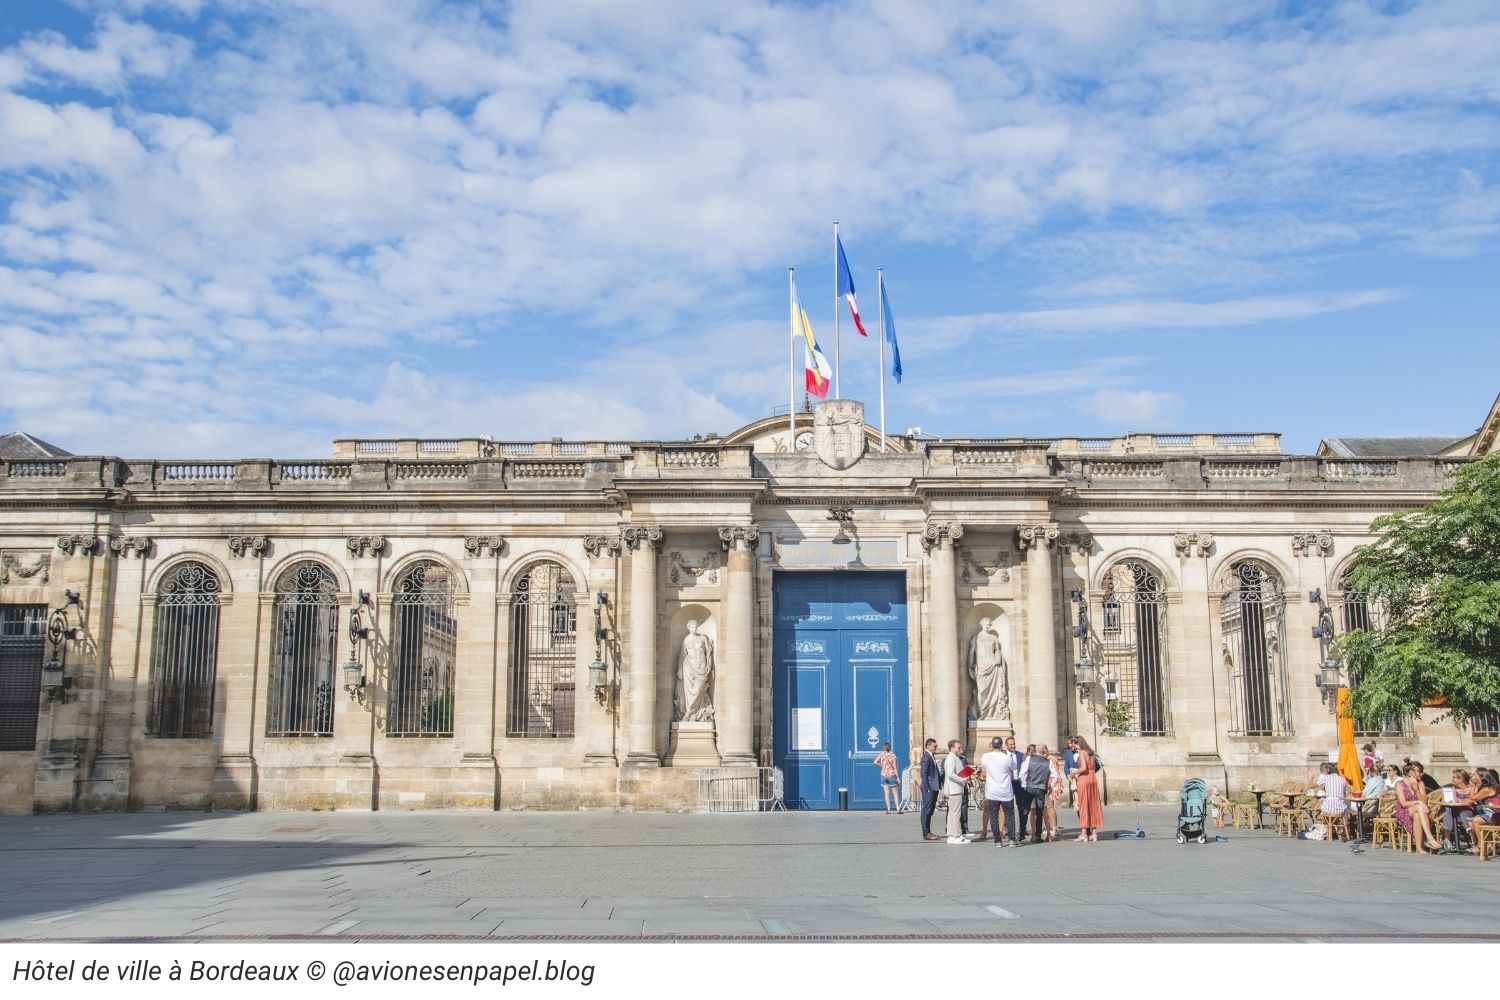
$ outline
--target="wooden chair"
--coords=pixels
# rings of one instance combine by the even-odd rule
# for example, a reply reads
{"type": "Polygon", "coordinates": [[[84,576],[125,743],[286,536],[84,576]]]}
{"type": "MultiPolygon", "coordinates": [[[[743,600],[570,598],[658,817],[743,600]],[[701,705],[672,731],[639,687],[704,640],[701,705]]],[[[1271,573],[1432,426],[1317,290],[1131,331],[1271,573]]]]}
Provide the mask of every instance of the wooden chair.
{"type": "Polygon", "coordinates": [[[1396,802],[1395,792],[1386,791],[1379,796],[1377,817],[1372,821],[1372,849],[1377,848],[1385,841],[1394,849],[1400,849],[1404,841],[1408,853],[1414,850],[1412,837],[1393,815],[1396,802]]]}
{"type": "Polygon", "coordinates": [[[1247,802],[1231,801],[1230,806],[1232,821],[1235,829],[1255,829],[1259,827],[1256,809],[1254,802],[1247,802]]]}
{"type": "Polygon", "coordinates": [[[1500,856],[1500,825],[1481,824],[1478,829],[1476,849],[1481,860],[1487,860],[1489,853],[1493,852],[1500,856]]]}
{"type": "Polygon", "coordinates": [[[1329,841],[1341,839],[1348,840],[1352,839],[1352,832],[1350,814],[1347,810],[1345,813],[1337,815],[1320,815],[1320,820],[1327,827],[1329,841]]]}

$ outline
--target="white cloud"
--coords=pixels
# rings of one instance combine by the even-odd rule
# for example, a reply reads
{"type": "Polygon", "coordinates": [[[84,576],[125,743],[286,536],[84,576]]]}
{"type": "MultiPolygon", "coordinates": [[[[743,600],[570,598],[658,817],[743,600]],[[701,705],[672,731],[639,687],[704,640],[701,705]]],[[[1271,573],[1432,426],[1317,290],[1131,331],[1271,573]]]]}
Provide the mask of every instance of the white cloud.
{"type": "Polygon", "coordinates": [[[1136,431],[1159,430],[1181,410],[1182,399],[1174,393],[1151,390],[1101,389],[1094,392],[1082,405],[1082,409],[1115,431],[1136,431]]]}

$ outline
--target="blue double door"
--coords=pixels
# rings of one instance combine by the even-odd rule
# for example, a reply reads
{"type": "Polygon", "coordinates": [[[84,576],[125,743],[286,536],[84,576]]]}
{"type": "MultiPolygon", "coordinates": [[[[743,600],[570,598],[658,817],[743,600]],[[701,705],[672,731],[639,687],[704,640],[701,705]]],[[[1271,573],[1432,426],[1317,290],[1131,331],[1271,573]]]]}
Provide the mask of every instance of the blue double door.
{"type": "Polygon", "coordinates": [[[904,771],[909,753],[907,617],[904,574],[852,572],[777,574],[774,581],[773,739],[775,763],[785,774],[785,801],[790,808],[837,809],[839,788],[848,788],[850,809],[883,809],[883,797],[875,758],[889,741],[904,771]]]}

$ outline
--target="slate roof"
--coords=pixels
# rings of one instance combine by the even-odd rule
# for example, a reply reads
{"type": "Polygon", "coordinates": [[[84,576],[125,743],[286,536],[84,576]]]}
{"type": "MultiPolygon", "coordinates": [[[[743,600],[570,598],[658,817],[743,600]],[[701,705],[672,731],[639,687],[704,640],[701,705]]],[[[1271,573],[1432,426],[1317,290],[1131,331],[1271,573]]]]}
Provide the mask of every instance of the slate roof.
{"type": "Polygon", "coordinates": [[[1456,437],[1348,437],[1324,439],[1320,444],[1318,455],[1352,458],[1366,458],[1434,457],[1463,438],[1456,437]]]}
{"type": "Polygon", "coordinates": [[[0,459],[33,459],[70,456],[71,453],[23,432],[15,431],[0,436],[0,459]]]}

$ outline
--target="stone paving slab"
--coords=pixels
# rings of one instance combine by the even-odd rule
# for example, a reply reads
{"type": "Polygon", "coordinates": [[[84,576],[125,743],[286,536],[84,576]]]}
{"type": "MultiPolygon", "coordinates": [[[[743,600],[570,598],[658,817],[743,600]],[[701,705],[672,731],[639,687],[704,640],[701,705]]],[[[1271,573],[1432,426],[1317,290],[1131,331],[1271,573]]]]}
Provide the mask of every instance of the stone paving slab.
{"type": "MultiPolygon", "coordinates": [[[[1346,845],[1287,840],[1266,831],[1223,831],[1228,842],[1180,846],[1171,838],[1174,809],[1148,806],[1140,812],[1148,838],[1034,845],[997,852],[987,841],[964,846],[920,842],[915,817],[852,813],[697,815],[582,813],[153,813],[0,818],[0,937],[7,940],[256,937],[375,939],[424,935],[786,939],[806,935],[893,937],[1064,935],[1318,939],[1352,934],[1418,936],[1488,933],[1499,939],[1500,897],[1475,889],[1500,882],[1500,865],[1466,857],[1426,858],[1390,851],[1351,854],[1346,845]]],[[[1108,814],[1134,828],[1134,809],[1108,814]]]]}

